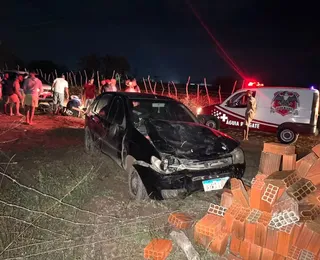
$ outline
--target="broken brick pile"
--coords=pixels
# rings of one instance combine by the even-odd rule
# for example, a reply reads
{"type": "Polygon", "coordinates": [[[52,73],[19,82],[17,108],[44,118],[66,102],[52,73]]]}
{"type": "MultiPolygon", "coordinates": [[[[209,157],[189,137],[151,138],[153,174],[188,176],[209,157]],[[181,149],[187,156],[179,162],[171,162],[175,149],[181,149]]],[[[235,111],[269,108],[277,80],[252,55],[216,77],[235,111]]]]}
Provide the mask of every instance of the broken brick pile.
{"type": "MultiPolygon", "coordinates": [[[[231,190],[225,189],[222,195],[220,205],[210,204],[207,214],[194,225],[194,241],[226,259],[270,260],[275,259],[320,260],[320,144],[313,148],[312,152],[298,161],[295,152],[295,146],[272,143],[265,143],[260,162],[259,172],[251,182],[251,189],[247,190],[241,181],[237,179],[230,179],[231,190]]],[[[172,213],[167,221],[178,229],[190,229],[193,225],[192,219],[183,213],[172,213]]],[[[145,252],[145,259],[166,259],[164,258],[153,258],[145,252]]],[[[165,250],[172,247],[171,240],[166,240],[171,246],[167,246],[165,250]]],[[[167,251],[162,255],[169,255],[167,251]]],[[[153,240],[149,245],[155,242],[153,240]]]]}

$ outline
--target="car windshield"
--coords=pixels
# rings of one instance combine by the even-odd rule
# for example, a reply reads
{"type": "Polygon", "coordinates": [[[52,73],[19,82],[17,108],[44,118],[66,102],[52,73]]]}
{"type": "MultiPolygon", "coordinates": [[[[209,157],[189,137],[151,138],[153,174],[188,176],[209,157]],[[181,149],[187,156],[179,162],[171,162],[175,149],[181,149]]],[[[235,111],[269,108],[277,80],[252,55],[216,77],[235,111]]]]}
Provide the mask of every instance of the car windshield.
{"type": "Polygon", "coordinates": [[[133,114],[134,120],[145,119],[151,119],[173,121],[194,122],[198,122],[196,118],[189,109],[188,109],[181,103],[169,100],[161,100],[139,99],[130,99],[131,103],[132,112],[133,114]]]}

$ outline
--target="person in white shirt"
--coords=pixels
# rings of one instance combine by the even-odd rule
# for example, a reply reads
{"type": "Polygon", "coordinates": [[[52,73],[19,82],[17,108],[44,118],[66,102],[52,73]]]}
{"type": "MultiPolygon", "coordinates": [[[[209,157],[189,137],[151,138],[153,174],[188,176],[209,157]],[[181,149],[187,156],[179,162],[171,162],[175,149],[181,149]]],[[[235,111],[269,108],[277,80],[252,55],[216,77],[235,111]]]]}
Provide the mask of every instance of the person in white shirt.
{"type": "Polygon", "coordinates": [[[60,110],[63,106],[65,101],[65,97],[64,95],[66,92],[66,97],[68,101],[69,99],[68,83],[65,79],[65,76],[62,74],[60,78],[56,78],[53,83],[52,87],[53,93],[53,94],[54,114],[58,114],[60,110]]]}
{"type": "Polygon", "coordinates": [[[30,77],[26,79],[23,85],[24,92],[26,96],[25,97],[25,102],[24,100],[25,105],[26,117],[26,123],[31,125],[33,122],[33,120],[35,109],[38,105],[39,94],[42,93],[43,89],[42,83],[40,79],[36,78],[36,72],[32,71],[30,73],[30,77]]]}

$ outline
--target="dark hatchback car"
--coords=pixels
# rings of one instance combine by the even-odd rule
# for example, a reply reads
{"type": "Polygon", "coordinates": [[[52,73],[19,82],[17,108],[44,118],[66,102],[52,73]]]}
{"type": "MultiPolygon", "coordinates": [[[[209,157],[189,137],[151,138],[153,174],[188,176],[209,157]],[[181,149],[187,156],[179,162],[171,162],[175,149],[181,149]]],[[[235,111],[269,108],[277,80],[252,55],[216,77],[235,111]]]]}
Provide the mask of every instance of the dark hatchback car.
{"type": "Polygon", "coordinates": [[[192,112],[183,104],[173,99],[157,95],[136,93],[108,92],[99,95],[87,110],[85,124],[85,148],[87,152],[92,153],[99,151],[108,155],[127,171],[128,175],[129,191],[131,197],[140,200],[149,197],[157,199],[165,199],[187,194],[200,190],[208,191],[222,189],[230,177],[242,178],[245,168],[244,154],[237,141],[223,133],[200,124],[192,112]]]}

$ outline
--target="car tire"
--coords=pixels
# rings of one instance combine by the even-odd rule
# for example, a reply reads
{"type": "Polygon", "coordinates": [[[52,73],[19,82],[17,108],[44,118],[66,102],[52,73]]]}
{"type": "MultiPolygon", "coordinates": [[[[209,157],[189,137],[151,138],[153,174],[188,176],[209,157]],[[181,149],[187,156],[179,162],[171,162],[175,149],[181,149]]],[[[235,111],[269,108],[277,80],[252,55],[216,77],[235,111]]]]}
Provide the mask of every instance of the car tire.
{"type": "Polygon", "coordinates": [[[284,144],[292,144],[296,142],[298,140],[299,134],[295,132],[295,131],[290,128],[280,128],[277,133],[277,137],[280,142],[284,144]]]}
{"type": "Polygon", "coordinates": [[[84,141],[85,143],[85,152],[88,154],[94,154],[96,151],[96,149],[93,138],[92,139],[92,135],[88,127],[85,127],[84,141]]]}
{"type": "Polygon", "coordinates": [[[133,166],[132,169],[128,175],[129,191],[130,198],[136,200],[140,201],[143,200],[147,200],[149,197],[145,187],[141,179],[139,174],[135,168],[133,166]]]}
{"type": "Polygon", "coordinates": [[[220,129],[220,122],[218,118],[214,117],[208,117],[207,119],[206,117],[205,125],[211,128],[218,130],[220,129]]]}

